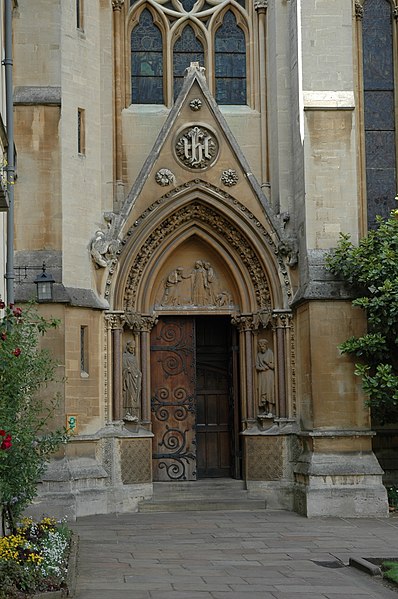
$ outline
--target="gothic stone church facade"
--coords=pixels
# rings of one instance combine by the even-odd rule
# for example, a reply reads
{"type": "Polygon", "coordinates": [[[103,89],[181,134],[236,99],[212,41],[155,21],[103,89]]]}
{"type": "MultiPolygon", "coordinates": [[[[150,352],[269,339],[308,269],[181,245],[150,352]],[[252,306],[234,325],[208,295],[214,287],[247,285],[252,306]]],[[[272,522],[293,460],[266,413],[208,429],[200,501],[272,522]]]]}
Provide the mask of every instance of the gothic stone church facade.
{"type": "Polygon", "coordinates": [[[364,314],[352,308],[349,294],[324,268],[324,256],[337,242],[340,232],[349,232],[354,242],[364,235],[376,213],[389,214],[396,191],[396,159],[397,9],[396,0],[302,0],[129,0],[17,0],[13,16],[15,129],[18,164],[15,223],[16,299],[21,303],[35,294],[33,280],[44,262],[55,280],[53,301],[39,305],[42,313],[60,318],[61,326],[46,342],[61,364],[59,423],[72,425],[71,441],[50,465],[39,492],[48,509],[71,515],[134,510],[142,499],[152,495],[154,481],[241,478],[252,497],[265,497],[268,507],[295,510],[305,515],[386,516],[387,508],[383,472],[373,450],[371,420],[351,360],[338,352],[338,343],[364,330],[364,314]]]}

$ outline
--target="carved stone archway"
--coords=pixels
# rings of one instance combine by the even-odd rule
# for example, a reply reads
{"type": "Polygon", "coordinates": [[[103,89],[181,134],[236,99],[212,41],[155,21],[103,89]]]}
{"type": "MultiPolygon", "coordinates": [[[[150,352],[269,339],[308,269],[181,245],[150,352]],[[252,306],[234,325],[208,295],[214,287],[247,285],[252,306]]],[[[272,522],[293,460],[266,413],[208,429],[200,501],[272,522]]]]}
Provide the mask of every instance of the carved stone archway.
{"type": "MultiPolygon", "coordinates": [[[[289,303],[292,292],[285,260],[291,259],[279,250],[280,240],[265,217],[263,224],[241,203],[230,195],[200,180],[195,180],[181,189],[177,188],[156,201],[132,224],[122,241],[117,272],[110,274],[107,283],[107,294],[117,311],[123,314],[123,342],[114,344],[114,348],[122,348],[132,336],[136,342],[142,378],[141,424],[150,428],[151,400],[150,359],[150,331],[160,316],[173,314],[204,315],[209,313],[229,316],[236,329],[240,351],[239,367],[241,371],[239,399],[246,430],[263,424],[258,418],[261,408],[257,392],[258,373],[255,366],[259,339],[266,339],[275,355],[275,388],[278,399],[277,417],[291,416],[294,410],[291,379],[292,372],[291,365],[292,324],[289,303]],[[193,301],[187,303],[162,301],[167,276],[174,275],[183,258],[173,258],[184,253],[178,250],[190,244],[202,248],[196,258],[204,258],[211,267],[217,264],[216,272],[224,271],[233,299],[225,304],[214,302],[207,305],[193,301]]],[[[114,415],[123,413],[120,389],[121,372],[113,376],[119,382],[119,397],[114,396],[114,415]]],[[[114,356],[112,364],[122,365],[121,357],[114,356]]],[[[191,261],[188,268],[180,266],[186,274],[196,261],[191,261]]]]}

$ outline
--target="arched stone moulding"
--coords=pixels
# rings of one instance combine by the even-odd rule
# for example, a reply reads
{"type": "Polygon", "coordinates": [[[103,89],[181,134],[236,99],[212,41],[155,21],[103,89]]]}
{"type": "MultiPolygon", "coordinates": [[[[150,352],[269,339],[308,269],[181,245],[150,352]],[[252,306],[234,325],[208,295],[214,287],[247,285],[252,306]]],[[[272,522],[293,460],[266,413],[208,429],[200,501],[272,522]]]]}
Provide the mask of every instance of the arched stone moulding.
{"type": "Polygon", "coordinates": [[[234,274],[241,304],[240,310],[254,312],[265,307],[288,309],[292,296],[292,288],[284,257],[278,251],[279,233],[264,216],[264,225],[240,202],[228,194],[198,179],[164,195],[150,206],[129,228],[127,223],[117,266],[110,274],[106,283],[105,295],[114,309],[125,309],[127,302],[129,309],[140,312],[151,310],[146,292],[153,283],[161,265],[169,253],[175,251],[175,247],[195,235],[222,257],[226,267],[234,274]]]}

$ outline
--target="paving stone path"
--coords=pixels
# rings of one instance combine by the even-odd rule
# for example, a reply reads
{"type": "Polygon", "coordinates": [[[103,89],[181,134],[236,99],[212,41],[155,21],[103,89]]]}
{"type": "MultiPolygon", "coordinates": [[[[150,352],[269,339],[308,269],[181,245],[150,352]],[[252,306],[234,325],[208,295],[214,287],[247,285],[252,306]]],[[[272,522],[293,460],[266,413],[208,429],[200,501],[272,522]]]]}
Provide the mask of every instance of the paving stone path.
{"type": "Polygon", "coordinates": [[[349,557],[398,557],[398,516],[385,519],[307,519],[289,511],[265,511],[253,512],[231,512],[135,513],[131,514],[96,516],[80,518],[74,526],[80,537],[79,570],[76,599],[348,599],[398,599],[398,593],[368,575],[348,566],[349,557]]]}

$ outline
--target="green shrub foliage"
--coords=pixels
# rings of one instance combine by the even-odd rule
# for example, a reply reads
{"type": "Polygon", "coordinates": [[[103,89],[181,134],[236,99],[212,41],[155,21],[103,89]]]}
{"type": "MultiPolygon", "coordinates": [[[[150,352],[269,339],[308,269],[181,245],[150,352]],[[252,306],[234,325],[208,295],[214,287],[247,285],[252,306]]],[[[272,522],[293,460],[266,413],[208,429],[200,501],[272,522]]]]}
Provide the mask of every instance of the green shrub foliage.
{"type": "Polygon", "coordinates": [[[354,289],[357,297],[352,303],[366,311],[368,326],[368,333],[360,337],[352,337],[340,345],[340,350],[357,358],[355,373],[362,378],[363,388],[368,397],[367,403],[371,407],[373,417],[381,424],[398,421],[398,211],[394,210],[388,220],[378,219],[376,229],[369,232],[368,236],[361,239],[358,246],[353,245],[348,234],[342,234],[338,246],[327,259],[327,267],[335,274],[350,284],[354,289]]]}
{"type": "Polygon", "coordinates": [[[50,430],[51,422],[58,398],[51,400],[43,398],[43,390],[50,382],[55,380],[57,364],[48,351],[40,347],[40,339],[49,329],[57,326],[57,320],[47,320],[40,316],[34,306],[30,305],[24,310],[15,306],[6,307],[1,301],[0,308],[4,309],[4,316],[0,321],[0,504],[3,533],[15,531],[18,518],[37,494],[37,485],[51,454],[66,440],[66,431],[50,430]]]}

